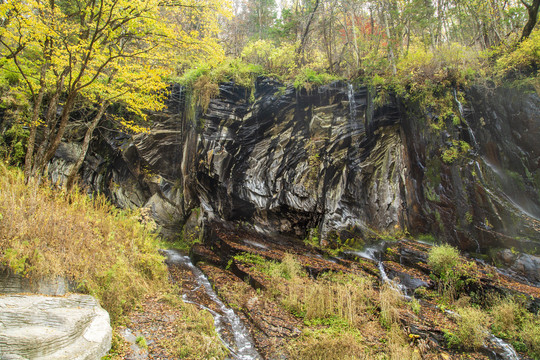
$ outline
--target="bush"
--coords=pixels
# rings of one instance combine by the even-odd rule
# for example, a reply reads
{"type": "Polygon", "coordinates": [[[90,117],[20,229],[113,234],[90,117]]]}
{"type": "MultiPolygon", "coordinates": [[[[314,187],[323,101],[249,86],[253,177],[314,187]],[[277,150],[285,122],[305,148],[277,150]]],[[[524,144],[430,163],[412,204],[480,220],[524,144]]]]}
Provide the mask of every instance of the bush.
{"type": "Polygon", "coordinates": [[[314,86],[318,86],[332,82],[339,79],[337,76],[329,74],[325,72],[319,72],[307,67],[303,67],[299,72],[294,81],[293,85],[297,89],[305,88],[309,92],[314,86]]]}
{"type": "Polygon", "coordinates": [[[450,245],[446,244],[434,246],[430,249],[428,256],[428,264],[432,269],[434,273],[440,277],[443,277],[451,271],[456,268],[459,263],[460,259],[458,250],[450,245]]]}
{"type": "Polygon", "coordinates": [[[487,326],[488,322],[487,315],[479,309],[469,307],[457,309],[458,316],[457,321],[457,329],[455,333],[447,332],[445,335],[449,346],[454,347],[461,348],[465,350],[476,350],[483,346],[485,340],[488,334],[488,328],[487,326]]]}
{"type": "Polygon", "coordinates": [[[536,72],[540,66],[540,29],[535,29],[528,38],[518,44],[517,48],[513,51],[504,55],[497,60],[496,65],[496,70],[500,76],[510,76],[517,77],[523,75],[529,75],[536,72]]]}
{"type": "Polygon", "coordinates": [[[13,165],[18,166],[23,164],[24,162],[26,151],[26,143],[29,135],[29,131],[23,127],[22,123],[15,123],[0,136],[0,159],[6,159],[13,165]]]}

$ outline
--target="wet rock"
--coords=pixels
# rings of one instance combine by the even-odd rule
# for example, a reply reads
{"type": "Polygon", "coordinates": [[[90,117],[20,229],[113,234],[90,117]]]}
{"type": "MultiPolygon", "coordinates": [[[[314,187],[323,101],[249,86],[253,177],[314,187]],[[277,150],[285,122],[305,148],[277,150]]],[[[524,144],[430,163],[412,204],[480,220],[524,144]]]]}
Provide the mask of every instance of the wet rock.
{"type": "MultiPolygon", "coordinates": [[[[464,122],[459,127],[448,123],[444,131],[435,131],[425,123],[436,114],[424,114],[417,106],[391,96],[382,104],[374,105],[375,89],[338,82],[316,88],[309,92],[288,87],[281,92],[282,83],[260,77],[255,84],[253,95],[232,83],[221,84],[219,96],[211,100],[206,113],[192,115],[186,110],[186,97],[181,87],[175,86],[164,112],[150,114],[153,124],[149,133],[132,135],[103,131],[92,143],[81,176],[92,190],[103,192],[121,207],[140,207],[148,204],[156,208],[155,217],[167,237],[176,237],[193,209],[199,206],[206,218],[230,221],[248,221],[267,233],[279,232],[304,238],[312,228],[318,228],[321,242],[330,243],[352,239],[362,239],[402,233],[406,229],[414,234],[428,233],[470,251],[484,252],[493,247],[515,247],[521,251],[534,249],[540,243],[539,152],[535,142],[540,134],[540,98],[533,94],[519,94],[513,90],[499,88],[489,95],[479,87],[468,89],[462,115],[464,122]],[[467,157],[451,163],[443,162],[441,155],[456,139],[467,143],[472,147],[467,157]]],[[[66,146],[60,149],[50,168],[51,177],[61,179],[77,151],[66,146]]]]}
{"type": "Polygon", "coordinates": [[[24,359],[49,360],[93,360],[102,358],[110,350],[112,333],[108,312],[102,309],[96,299],[90,296],[72,294],[64,297],[51,297],[40,295],[10,295],[0,296],[0,358],[7,360],[24,359]]]}
{"type": "Polygon", "coordinates": [[[523,275],[532,282],[540,283],[540,257],[530,255],[526,254],[521,254],[514,263],[511,267],[513,270],[523,275]]]}

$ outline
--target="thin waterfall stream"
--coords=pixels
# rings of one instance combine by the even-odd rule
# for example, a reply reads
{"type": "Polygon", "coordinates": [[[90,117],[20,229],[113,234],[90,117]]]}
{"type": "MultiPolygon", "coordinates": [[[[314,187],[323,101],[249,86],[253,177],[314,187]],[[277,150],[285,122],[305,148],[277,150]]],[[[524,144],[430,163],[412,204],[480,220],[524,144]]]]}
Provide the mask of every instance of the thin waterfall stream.
{"type": "MultiPolygon", "coordinates": [[[[404,299],[408,301],[412,300],[411,296],[407,296],[407,287],[394,279],[390,279],[384,267],[383,261],[380,258],[381,247],[371,247],[365,249],[362,251],[354,251],[350,253],[377,262],[377,265],[380,272],[381,280],[383,283],[387,284],[401,295],[404,299]]],[[[508,343],[502,339],[497,337],[488,331],[486,344],[484,345],[486,350],[492,354],[496,359],[505,360],[519,360],[520,358],[514,348],[508,343]]],[[[443,311],[452,316],[456,317],[460,316],[456,313],[448,310],[443,311]]]]}
{"type": "Polygon", "coordinates": [[[221,340],[230,352],[232,358],[236,360],[248,360],[261,359],[253,343],[251,336],[239,317],[233,310],[225,305],[217,295],[208,279],[201,270],[194,265],[189,257],[176,250],[163,250],[167,258],[167,263],[171,266],[177,266],[185,269],[192,273],[194,278],[195,287],[183,295],[183,301],[187,303],[192,303],[210,312],[214,318],[214,324],[217,332],[221,340]],[[195,296],[190,296],[190,293],[202,290],[206,296],[209,303],[205,305],[199,302],[195,296]]]}

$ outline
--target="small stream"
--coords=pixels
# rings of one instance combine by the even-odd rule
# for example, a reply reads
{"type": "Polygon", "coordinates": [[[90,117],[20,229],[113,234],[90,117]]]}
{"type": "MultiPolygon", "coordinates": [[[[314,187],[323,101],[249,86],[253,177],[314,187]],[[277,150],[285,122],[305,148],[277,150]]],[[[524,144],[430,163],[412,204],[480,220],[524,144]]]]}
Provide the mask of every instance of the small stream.
{"type": "MultiPolygon", "coordinates": [[[[381,249],[378,247],[365,248],[363,251],[357,251],[351,252],[352,254],[372,260],[377,262],[381,277],[381,281],[387,284],[400,293],[405,300],[409,301],[413,299],[407,295],[407,287],[397,281],[390,279],[385,270],[383,262],[380,259],[380,253],[381,249]]],[[[487,340],[488,344],[485,344],[485,348],[496,360],[519,360],[520,357],[512,346],[503,340],[495,336],[491,333],[488,333],[487,340]]],[[[447,310],[445,312],[455,317],[459,316],[457,313],[447,310]]]]}
{"type": "Polygon", "coordinates": [[[207,278],[200,269],[193,265],[190,258],[175,250],[163,250],[167,257],[167,263],[173,265],[185,268],[193,274],[197,287],[190,292],[194,292],[202,289],[213,306],[216,310],[211,309],[210,306],[206,306],[197,302],[194,295],[192,298],[189,293],[183,294],[183,301],[187,303],[192,303],[210,312],[214,318],[214,324],[217,332],[221,340],[230,352],[233,359],[238,360],[248,360],[261,359],[254,345],[251,337],[249,333],[239,317],[235,314],[233,310],[225,305],[218,296],[207,278]]]}

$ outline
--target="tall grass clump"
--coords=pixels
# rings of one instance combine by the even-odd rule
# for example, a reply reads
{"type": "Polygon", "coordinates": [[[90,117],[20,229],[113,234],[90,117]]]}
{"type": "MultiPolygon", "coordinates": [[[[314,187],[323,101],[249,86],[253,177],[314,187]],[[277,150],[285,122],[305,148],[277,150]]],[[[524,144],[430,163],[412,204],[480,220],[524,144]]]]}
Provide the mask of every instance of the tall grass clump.
{"type": "Polygon", "coordinates": [[[162,257],[158,252],[156,235],[147,227],[141,224],[135,212],[116,209],[101,194],[91,198],[77,189],[68,193],[56,190],[46,183],[41,186],[31,181],[26,185],[21,170],[8,168],[0,162],[0,264],[10,267],[13,271],[31,279],[60,276],[69,278],[77,284],[80,291],[96,296],[115,322],[120,320],[125,312],[137,304],[144,294],[162,289],[167,282],[166,269],[162,257]]]}
{"type": "Polygon", "coordinates": [[[447,244],[442,244],[431,248],[428,254],[428,263],[433,272],[433,277],[438,283],[439,292],[450,301],[455,300],[459,293],[460,287],[462,285],[460,280],[461,272],[459,267],[460,261],[459,253],[457,249],[447,244]]]}
{"type": "Polygon", "coordinates": [[[212,316],[208,311],[198,309],[196,305],[185,303],[178,303],[174,306],[182,308],[182,316],[175,320],[173,324],[172,337],[169,339],[165,338],[160,341],[168,351],[178,359],[211,359],[218,360],[228,358],[229,352],[217,335],[214,325],[214,320],[212,316]]]}
{"type": "Polygon", "coordinates": [[[465,350],[476,350],[482,347],[486,338],[488,335],[488,319],[486,314],[482,310],[471,307],[465,307],[457,310],[458,315],[457,320],[457,330],[453,333],[448,332],[444,335],[447,339],[449,346],[454,347],[461,348],[465,350]]]}
{"type": "Polygon", "coordinates": [[[399,291],[388,284],[383,284],[379,293],[381,313],[380,311],[380,324],[389,329],[393,324],[397,324],[399,321],[399,309],[402,302],[402,296],[399,291]]]}

